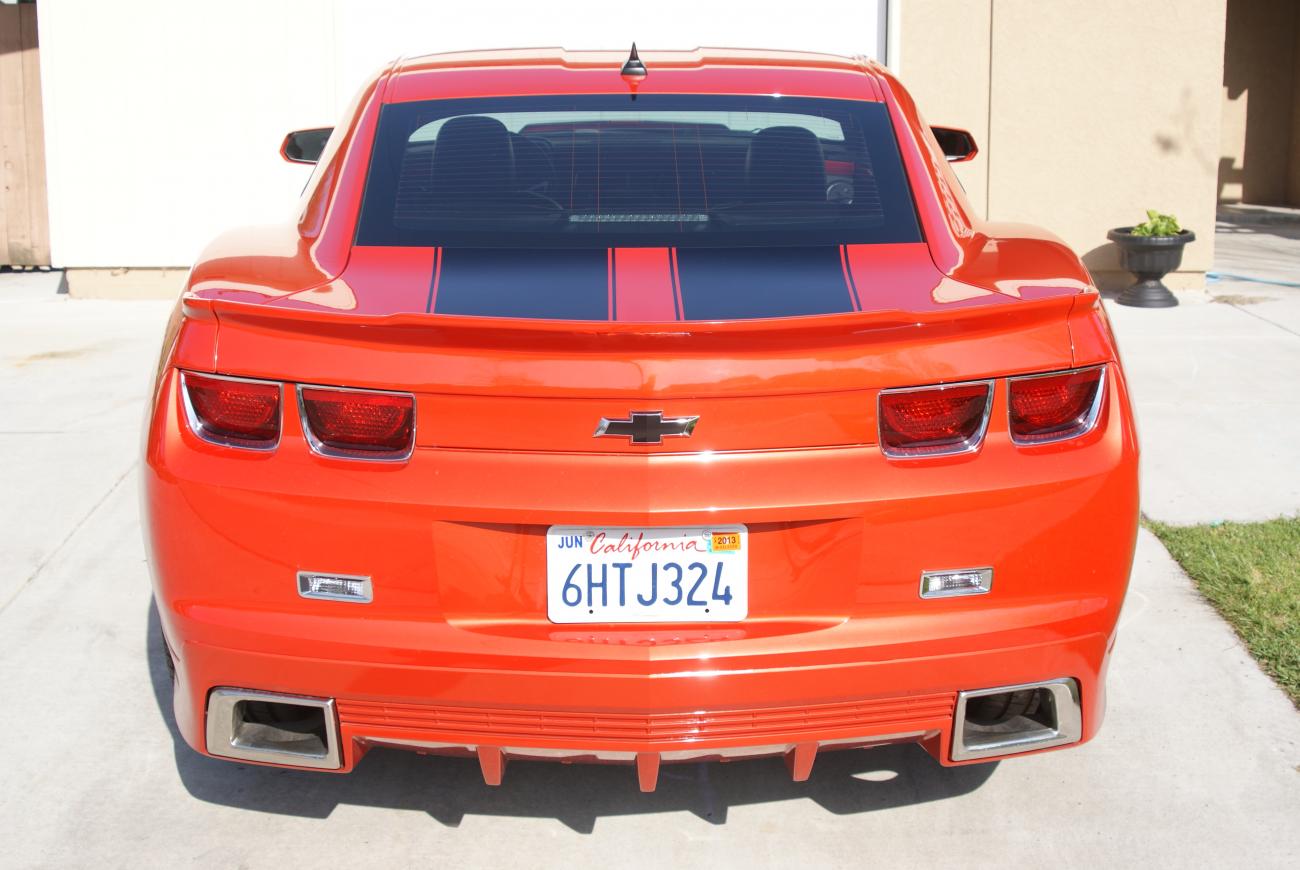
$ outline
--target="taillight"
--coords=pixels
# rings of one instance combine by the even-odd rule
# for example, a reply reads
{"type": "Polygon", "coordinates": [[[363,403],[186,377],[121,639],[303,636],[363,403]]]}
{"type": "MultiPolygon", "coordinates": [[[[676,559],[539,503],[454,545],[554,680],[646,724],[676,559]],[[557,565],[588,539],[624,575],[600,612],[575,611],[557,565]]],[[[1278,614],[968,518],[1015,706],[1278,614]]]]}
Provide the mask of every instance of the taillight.
{"type": "Polygon", "coordinates": [[[212,443],[251,449],[271,449],[278,443],[280,431],[280,406],[281,386],[277,383],[183,372],[181,376],[183,400],[190,427],[199,437],[212,443]]]}
{"type": "Polygon", "coordinates": [[[414,398],[407,394],[301,386],[298,392],[305,434],[313,449],[325,455],[367,459],[405,459],[410,455],[414,440],[414,398]]]}
{"type": "Polygon", "coordinates": [[[879,424],[881,448],[888,457],[918,457],[946,455],[971,451],[977,448],[986,428],[991,399],[992,385],[989,381],[914,389],[882,391],[879,398],[879,424]]]}
{"type": "Polygon", "coordinates": [[[1041,444],[1076,437],[1090,431],[1095,423],[1100,409],[1105,367],[1100,366],[1076,371],[1009,379],[1009,406],[1010,432],[1014,442],[1023,445],[1041,444]]]}

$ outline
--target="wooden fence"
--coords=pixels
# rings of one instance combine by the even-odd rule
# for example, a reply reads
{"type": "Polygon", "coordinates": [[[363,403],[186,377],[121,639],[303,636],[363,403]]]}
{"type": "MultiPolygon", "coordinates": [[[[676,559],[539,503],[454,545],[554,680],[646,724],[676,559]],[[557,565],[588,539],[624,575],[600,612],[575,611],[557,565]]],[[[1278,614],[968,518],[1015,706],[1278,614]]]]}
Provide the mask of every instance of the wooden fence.
{"type": "Polygon", "coordinates": [[[36,11],[36,4],[0,5],[0,169],[3,195],[0,199],[0,265],[35,266],[50,265],[49,235],[36,11]]]}

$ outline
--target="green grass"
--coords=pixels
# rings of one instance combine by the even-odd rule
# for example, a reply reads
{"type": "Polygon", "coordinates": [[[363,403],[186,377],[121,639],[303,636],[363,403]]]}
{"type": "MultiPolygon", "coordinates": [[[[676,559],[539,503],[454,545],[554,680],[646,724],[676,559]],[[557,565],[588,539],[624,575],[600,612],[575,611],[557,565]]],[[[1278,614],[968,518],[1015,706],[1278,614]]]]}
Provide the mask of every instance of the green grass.
{"type": "Polygon", "coordinates": [[[1300,517],[1256,523],[1224,523],[1216,525],[1179,527],[1148,521],[1148,525],[1208,599],[1229,622],[1258,661],[1300,708],[1300,517]]]}

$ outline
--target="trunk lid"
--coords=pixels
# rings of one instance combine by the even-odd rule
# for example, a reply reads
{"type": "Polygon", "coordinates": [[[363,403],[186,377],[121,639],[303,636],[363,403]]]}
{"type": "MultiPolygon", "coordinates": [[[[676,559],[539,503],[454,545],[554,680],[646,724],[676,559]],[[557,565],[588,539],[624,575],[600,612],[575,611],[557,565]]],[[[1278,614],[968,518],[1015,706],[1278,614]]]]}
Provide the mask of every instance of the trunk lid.
{"type": "Polygon", "coordinates": [[[424,447],[608,453],[757,450],[870,444],[876,442],[875,401],[877,390],[1068,367],[1072,361],[1067,315],[1079,288],[1028,284],[990,289],[953,281],[936,270],[923,243],[801,249],[770,255],[745,249],[707,254],[659,249],[606,249],[599,308],[590,287],[591,254],[567,252],[564,265],[540,250],[495,257],[439,249],[358,247],[342,277],[311,291],[252,299],[248,291],[196,290],[187,304],[212,307],[218,318],[217,371],[303,383],[409,391],[417,395],[417,443],[424,447]],[[658,444],[633,444],[625,437],[593,437],[602,419],[627,420],[634,411],[700,417],[690,438],[667,437],[658,444]]]}

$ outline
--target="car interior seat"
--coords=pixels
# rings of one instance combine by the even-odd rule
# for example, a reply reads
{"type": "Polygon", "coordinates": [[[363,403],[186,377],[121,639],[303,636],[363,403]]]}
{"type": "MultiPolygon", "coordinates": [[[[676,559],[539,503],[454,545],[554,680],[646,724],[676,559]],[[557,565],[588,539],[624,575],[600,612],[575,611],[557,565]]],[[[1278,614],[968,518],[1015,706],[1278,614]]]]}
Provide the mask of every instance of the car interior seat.
{"type": "Polygon", "coordinates": [[[755,134],[749,145],[746,162],[747,201],[754,204],[793,203],[825,203],[827,198],[823,150],[815,134],[806,128],[794,126],[778,126],[764,129],[755,134]]]}

